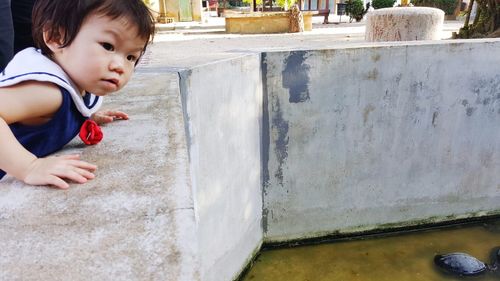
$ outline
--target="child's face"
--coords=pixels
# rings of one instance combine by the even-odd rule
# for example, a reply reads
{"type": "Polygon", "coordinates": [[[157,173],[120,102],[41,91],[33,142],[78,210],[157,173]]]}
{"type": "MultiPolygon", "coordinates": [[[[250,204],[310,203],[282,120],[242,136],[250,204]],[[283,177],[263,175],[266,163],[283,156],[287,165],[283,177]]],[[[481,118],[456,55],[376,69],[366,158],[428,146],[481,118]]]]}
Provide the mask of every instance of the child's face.
{"type": "Polygon", "coordinates": [[[79,31],[74,40],[69,46],[62,48],[51,48],[54,52],[53,58],[65,71],[76,85],[82,94],[86,91],[99,96],[102,96],[120,89],[128,82],[134,70],[135,64],[141,53],[146,42],[146,39],[138,37],[137,33],[138,29],[135,25],[130,23],[124,18],[112,19],[108,16],[96,15],[90,15],[84,21],[79,31]]]}

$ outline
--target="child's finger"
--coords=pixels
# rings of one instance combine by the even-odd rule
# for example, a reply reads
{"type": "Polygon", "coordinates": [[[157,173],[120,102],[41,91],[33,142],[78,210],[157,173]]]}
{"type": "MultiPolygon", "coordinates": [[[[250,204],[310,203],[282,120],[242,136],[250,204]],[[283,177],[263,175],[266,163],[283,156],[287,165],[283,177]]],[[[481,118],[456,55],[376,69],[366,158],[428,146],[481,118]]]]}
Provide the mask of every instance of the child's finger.
{"type": "Polygon", "coordinates": [[[110,111],[109,114],[110,115],[114,117],[114,119],[122,119],[126,120],[129,119],[128,114],[125,113],[120,111],[110,111]]]}
{"type": "Polygon", "coordinates": [[[65,181],[58,177],[57,176],[49,175],[47,178],[47,184],[63,189],[67,189],[69,186],[69,184],[65,182],[65,181]]]}
{"type": "Polygon", "coordinates": [[[119,112],[118,116],[123,119],[128,120],[129,118],[128,114],[127,114],[123,112],[119,112]]]}
{"type": "Polygon", "coordinates": [[[79,174],[87,179],[94,179],[95,177],[95,175],[87,170],[78,168],[75,168],[75,171],[79,174]]]}
{"type": "Polygon", "coordinates": [[[109,123],[115,120],[115,117],[113,115],[109,115],[107,116],[103,116],[103,119],[104,123],[109,123]]]}
{"type": "Polygon", "coordinates": [[[75,161],[71,161],[69,164],[77,168],[84,169],[90,171],[95,171],[97,168],[97,166],[93,164],[91,164],[87,162],[78,160],[73,160],[75,161]]]}
{"type": "Polygon", "coordinates": [[[74,182],[80,183],[84,183],[87,182],[87,178],[86,178],[75,171],[70,169],[56,174],[55,175],[59,177],[68,179],[74,182]]]}

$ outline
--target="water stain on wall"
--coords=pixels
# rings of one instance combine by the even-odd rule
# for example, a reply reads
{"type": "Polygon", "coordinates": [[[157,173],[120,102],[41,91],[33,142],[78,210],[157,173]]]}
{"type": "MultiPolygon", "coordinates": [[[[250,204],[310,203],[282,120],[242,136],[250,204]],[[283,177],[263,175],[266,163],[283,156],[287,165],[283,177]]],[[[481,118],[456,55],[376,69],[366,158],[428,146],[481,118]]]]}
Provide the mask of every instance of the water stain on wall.
{"type": "Polygon", "coordinates": [[[365,77],[366,77],[367,80],[376,80],[378,77],[379,73],[377,69],[375,68],[369,71],[368,72],[365,77]]]}
{"type": "Polygon", "coordinates": [[[289,123],[283,118],[283,114],[281,111],[280,104],[278,99],[276,99],[273,105],[272,129],[277,133],[277,137],[275,143],[275,147],[274,151],[278,162],[278,166],[277,170],[274,175],[277,179],[279,184],[283,187],[283,166],[288,156],[288,149],[289,135],[288,137],[289,123]]]}
{"type": "Polygon", "coordinates": [[[370,104],[368,105],[364,108],[363,115],[363,123],[365,126],[369,118],[369,114],[376,109],[375,108],[372,104],[370,104]]]}
{"type": "Polygon", "coordinates": [[[496,76],[489,79],[481,79],[473,86],[472,90],[476,97],[474,101],[470,101],[464,100],[462,104],[466,109],[467,116],[471,116],[474,110],[469,114],[470,108],[476,109],[477,108],[481,108],[482,111],[493,113],[500,113],[500,75],[496,75],[496,76]],[[475,106],[471,106],[473,102],[475,106]],[[466,102],[468,104],[463,104],[466,102]]]}
{"type": "Polygon", "coordinates": [[[289,103],[298,103],[306,101],[310,98],[308,86],[310,81],[309,74],[310,66],[305,63],[307,56],[307,51],[296,51],[294,52],[290,52],[289,56],[284,60],[285,66],[282,72],[282,86],[289,90],[289,103]]]}

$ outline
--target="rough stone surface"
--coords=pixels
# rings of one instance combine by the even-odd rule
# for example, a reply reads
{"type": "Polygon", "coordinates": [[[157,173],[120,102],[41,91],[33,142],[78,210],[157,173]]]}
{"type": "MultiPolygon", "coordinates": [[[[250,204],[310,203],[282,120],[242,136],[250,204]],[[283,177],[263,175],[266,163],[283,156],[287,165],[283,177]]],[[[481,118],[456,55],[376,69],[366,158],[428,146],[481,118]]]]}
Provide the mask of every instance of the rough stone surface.
{"type": "Polygon", "coordinates": [[[0,181],[0,270],[0,280],[184,280],[188,281],[199,280],[196,252],[194,210],[188,166],[188,158],[180,99],[177,74],[159,73],[152,74],[138,73],[123,91],[107,98],[104,107],[124,110],[130,114],[130,120],[116,122],[103,128],[105,138],[97,146],[85,147],[78,138],[58,154],[80,153],[84,159],[98,165],[97,178],[84,185],[75,184],[65,191],[44,187],[27,186],[9,177],[0,181]]]}
{"type": "Polygon", "coordinates": [[[378,9],[368,13],[366,27],[365,40],[370,42],[377,41],[403,41],[426,40],[437,40],[441,38],[441,31],[443,26],[444,16],[444,12],[438,8],[420,7],[395,7],[391,8],[378,9]]]}

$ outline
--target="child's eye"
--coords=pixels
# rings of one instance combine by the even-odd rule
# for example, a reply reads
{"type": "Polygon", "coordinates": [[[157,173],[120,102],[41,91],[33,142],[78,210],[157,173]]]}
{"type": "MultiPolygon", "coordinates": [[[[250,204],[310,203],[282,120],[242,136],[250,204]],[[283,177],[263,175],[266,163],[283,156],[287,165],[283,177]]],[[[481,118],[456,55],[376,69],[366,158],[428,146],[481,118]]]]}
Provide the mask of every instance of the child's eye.
{"type": "Polygon", "coordinates": [[[110,51],[114,51],[114,46],[112,44],[108,43],[101,43],[102,46],[105,50],[110,51]]]}
{"type": "Polygon", "coordinates": [[[128,55],[127,58],[127,60],[131,62],[135,62],[137,59],[137,57],[133,55],[128,55]]]}

